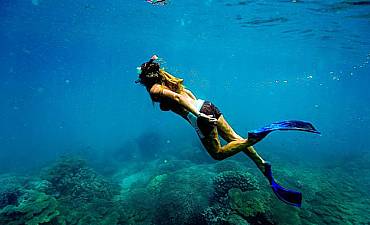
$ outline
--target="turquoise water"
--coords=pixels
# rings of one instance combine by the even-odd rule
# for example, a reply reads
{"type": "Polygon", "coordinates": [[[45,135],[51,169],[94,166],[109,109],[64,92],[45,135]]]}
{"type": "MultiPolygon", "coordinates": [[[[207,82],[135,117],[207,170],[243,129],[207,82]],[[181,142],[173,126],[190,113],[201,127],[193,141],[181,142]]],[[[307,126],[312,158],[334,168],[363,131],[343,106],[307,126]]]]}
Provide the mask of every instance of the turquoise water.
{"type": "MultiPolygon", "coordinates": [[[[369,212],[370,198],[366,191],[370,188],[369,172],[370,94],[368,87],[370,83],[370,1],[264,1],[232,0],[172,1],[163,6],[154,6],[144,1],[93,1],[1,0],[0,5],[0,161],[0,183],[14,185],[10,188],[0,189],[0,207],[19,206],[16,210],[21,211],[20,200],[28,192],[28,202],[36,209],[35,199],[42,199],[52,206],[43,208],[45,216],[28,224],[197,224],[258,224],[370,224],[369,212]],[[311,121],[322,135],[290,132],[276,132],[255,146],[257,150],[266,160],[272,161],[274,172],[281,182],[303,193],[302,209],[295,209],[280,202],[272,195],[267,183],[250,160],[242,155],[220,162],[213,161],[202,148],[194,130],[178,116],[161,110],[151,100],[143,87],[134,83],[137,77],[135,68],[154,54],[163,59],[166,70],[175,75],[184,78],[185,84],[197,97],[214,102],[238,133],[244,137],[248,131],[276,121],[291,119],[311,121]],[[211,184],[218,177],[229,171],[247,172],[260,183],[260,195],[229,192],[230,205],[216,205],[210,199],[214,190],[211,184]],[[77,199],[84,202],[85,208],[70,205],[77,199]],[[78,187],[91,195],[66,191],[78,187]],[[198,218],[195,212],[208,216],[206,222],[198,218]],[[80,214],[87,211],[94,215],[87,218],[80,214]],[[5,193],[14,193],[12,202],[5,193]],[[96,211],[96,205],[101,205],[104,210],[96,211]],[[72,180],[61,185],[59,180],[72,180]],[[259,196],[250,201],[247,196],[259,196]],[[89,183],[100,184],[92,188],[89,183]],[[104,193],[97,198],[95,192],[104,193]],[[55,187],[63,186],[63,192],[55,187]]],[[[12,219],[4,219],[4,207],[0,213],[0,224],[24,224],[27,220],[15,213],[12,219]]]]}

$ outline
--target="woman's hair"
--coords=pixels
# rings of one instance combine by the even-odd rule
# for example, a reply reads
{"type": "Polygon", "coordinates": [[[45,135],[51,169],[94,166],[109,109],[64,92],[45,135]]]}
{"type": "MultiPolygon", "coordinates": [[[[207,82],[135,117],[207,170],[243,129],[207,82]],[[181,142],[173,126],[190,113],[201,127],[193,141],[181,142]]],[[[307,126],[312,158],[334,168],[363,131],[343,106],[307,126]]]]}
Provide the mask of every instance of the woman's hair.
{"type": "Polygon", "coordinates": [[[183,83],[183,79],[178,78],[165,71],[164,69],[161,69],[159,63],[154,62],[153,58],[147,62],[142,64],[140,68],[141,68],[141,74],[140,72],[138,83],[139,83],[143,85],[149,90],[154,84],[158,84],[166,86],[168,88],[173,91],[177,93],[181,93],[183,91],[184,87],[183,83]]]}

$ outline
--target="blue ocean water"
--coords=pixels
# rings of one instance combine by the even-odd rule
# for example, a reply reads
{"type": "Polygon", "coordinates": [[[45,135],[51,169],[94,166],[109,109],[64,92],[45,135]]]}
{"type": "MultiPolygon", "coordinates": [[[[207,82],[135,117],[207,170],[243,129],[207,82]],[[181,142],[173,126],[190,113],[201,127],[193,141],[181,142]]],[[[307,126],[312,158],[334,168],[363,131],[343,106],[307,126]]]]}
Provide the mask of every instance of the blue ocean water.
{"type": "Polygon", "coordinates": [[[243,133],[266,124],[284,119],[300,119],[313,122],[322,133],[322,137],[293,136],[300,139],[299,144],[291,140],[291,136],[271,137],[271,143],[281,138],[288,139],[280,142],[295,145],[299,150],[291,154],[314,154],[320,159],[320,155],[349,154],[368,150],[370,99],[369,84],[369,6],[352,2],[330,1],[323,2],[311,1],[200,1],[172,2],[164,7],[156,7],[141,1],[112,1],[108,3],[99,1],[5,1],[1,3],[1,106],[1,170],[11,170],[31,166],[45,159],[52,158],[60,152],[89,148],[100,151],[117,148],[125,141],[156,129],[164,138],[184,142],[195,137],[188,125],[175,116],[153,107],[144,88],[134,84],[136,77],[135,68],[155,53],[166,61],[165,67],[172,73],[185,79],[185,84],[199,97],[211,100],[219,106],[236,130],[243,133]]]}
{"type": "MultiPolygon", "coordinates": [[[[199,98],[210,100],[217,105],[237,132],[244,136],[248,131],[276,121],[291,119],[311,121],[322,134],[318,135],[302,133],[274,133],[256,147],[259,153],[279,165],[311,165],[316,168],[330,166],[346,169],[360,159],[363,166],[369,162],[370,104],[370,5],[369,1],[302,1],[198,0],[180,1],[172,0],[166,5],[155,6],[143,1],[106,1],[88,0],[74,1],[20,0],[1,0],[0,5],[0,173],[26,172],[45,166],[65,153],[84,153],[92,160],[110,166],[112,160],[122,159],[134,162],[141,159],[131,151],[132,146],[141,146],[156,158],[161,158],[162,150],[172,155],[184,155],[183,150],[194,147],[201,150],[200,143],[191,127],[179,117],[168,112],[161,112],[157,105],[153,105],[145,88],[133,82],[137,79],[136,68],[156,53],[164,61],[163,65],[170,73],[185,79],[184,84],[199,98]]],[[[253,164],[245,158],[247,164],[253,164]]]]}

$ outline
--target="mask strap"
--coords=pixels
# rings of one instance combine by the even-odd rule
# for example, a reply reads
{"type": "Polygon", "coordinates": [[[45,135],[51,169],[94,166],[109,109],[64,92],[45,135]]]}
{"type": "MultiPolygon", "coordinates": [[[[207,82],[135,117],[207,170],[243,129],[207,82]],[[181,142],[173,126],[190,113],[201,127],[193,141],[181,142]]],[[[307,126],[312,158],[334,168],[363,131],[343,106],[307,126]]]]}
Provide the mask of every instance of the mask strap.
{"type": "Polygon", "coordinates": [[[142,72],[142,71],[141,67],[137,67],[136,70],[137,74],[141,74],[142,72]]]}

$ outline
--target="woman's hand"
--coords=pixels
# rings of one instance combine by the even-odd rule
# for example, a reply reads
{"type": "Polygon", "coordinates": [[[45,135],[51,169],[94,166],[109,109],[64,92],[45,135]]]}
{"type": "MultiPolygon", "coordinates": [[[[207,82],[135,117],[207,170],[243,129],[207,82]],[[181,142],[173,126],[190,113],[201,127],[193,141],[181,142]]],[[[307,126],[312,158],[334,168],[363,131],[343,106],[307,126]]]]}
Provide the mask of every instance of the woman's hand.
{"type": "Polygon", "coordinates": [[[200,112],[199,117],[206,120],[210,123],[212,123],[215,127],[217,124],[217,119],[215,118],[211,115],[207,115],[203,113],[201,113],[200,112]]]}

